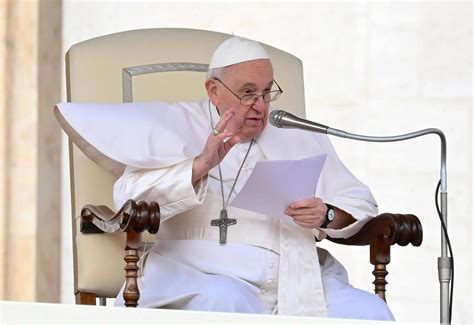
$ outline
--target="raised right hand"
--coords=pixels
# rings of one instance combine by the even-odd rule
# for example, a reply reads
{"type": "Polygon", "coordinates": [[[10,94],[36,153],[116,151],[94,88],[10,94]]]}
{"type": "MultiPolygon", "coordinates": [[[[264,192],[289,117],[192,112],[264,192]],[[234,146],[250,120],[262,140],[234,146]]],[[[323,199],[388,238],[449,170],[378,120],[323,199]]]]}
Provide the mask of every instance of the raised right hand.
{"type": "Polygon", "coordinates": [[[221,117],[218,123],[215,125],[215,130],[219,133],[215,135],[211,133],[208,138],[201,154],[196,157],[193,162],[193,167],[192,180],[193,186],[200,179],[206,175],[210,170],[219,164],[234,145],[240,141],[240,137],[232,132],[227,130],[226,127],[229,121],[234,117],[235,113],[232,108],[227,110],[221,117]],[[224,142],[225,138],[229,138],[228,140],[224,142]]]}

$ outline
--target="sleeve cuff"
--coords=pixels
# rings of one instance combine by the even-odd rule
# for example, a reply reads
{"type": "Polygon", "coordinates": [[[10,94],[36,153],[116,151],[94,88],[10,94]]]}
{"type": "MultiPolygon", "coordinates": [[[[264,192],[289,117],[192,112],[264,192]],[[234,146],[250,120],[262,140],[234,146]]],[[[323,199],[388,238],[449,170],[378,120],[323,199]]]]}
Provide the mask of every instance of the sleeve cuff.
{"type": "Polygon", "coordinates": [[[181,170],[182,176],[186,179],[183,184],[182,193],[186,194],[180,199],[160,207],[164,215],[169,216],[162,219],[164,221],[169,218],[182,211],[184,211],[196,206],[202,204],[207,193],[208,177],[207,175],[201,179],[193,186],[192,181],[192,167],[193,159],[190,159],[183,163],[181,170]]]}
{"type": "MultiPolygon", "coordinates": [[[[330,236],[332,238],[343,238],[345,239],[350,237],[356,234],[370,219],[371,218],[366,218],[361,220],[357,220],[353,223],[341,229],[319,228],[313,229],[316,230],[320,233],[324,233],[324,237],[322,239],[326,237],[326,236],[330,236]]],[[[318,240],[322,240],[320,239],[316,236],[318,240]]]]}

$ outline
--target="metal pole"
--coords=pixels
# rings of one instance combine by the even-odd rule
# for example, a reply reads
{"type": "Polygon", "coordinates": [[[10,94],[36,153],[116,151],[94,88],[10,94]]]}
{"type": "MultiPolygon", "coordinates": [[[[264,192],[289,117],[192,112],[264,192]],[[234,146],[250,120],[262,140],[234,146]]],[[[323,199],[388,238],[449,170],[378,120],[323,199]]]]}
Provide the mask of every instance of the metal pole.
{"type": "MultiPolygon", "coordinates": [[[[441,186],[440,192],[441,200],[440,206],[442,218],[447,230],[447,180],[446,157],[447,147],[445,135],[441,130],[433,128],[418,131],[402,135],[379,137],[359,135],[349,133],[336,129],[327,127],[327,134],[339,137],[352,139],[361,141],[378,142],[390,142],[401,141],[429,134],[436,134],[440,137],[441,143],[441,166],[440,170],[441,186]]],[[[452,259],[447,254],[447,241],[443,229],[441,229],[441,257],[438,258],[438,274],[440,285],[440,324],[450,324],[450,299],[449,292],[452,268],[452,259]]]]}
{"type": "MultiPolygon", "coordinates": [[[[447,229],[447,181],[446,158],[447,145],[445,135],[441,130],[434,128],[426,129],[406,134],[393,136],[369,136],[353,134],[340,130],[331,128],[325,125],[300,118],[282,110],[271,111],[269,118],[271,124],[280,128],[296,128],[329,135],[361,141],[376,142],[393,142],[406,140],[429,134],[436,134],[440,137],[441,143],[441,166],[440,170],[441,186],[440,194],[441,196],[441,217],[447,229]]],[[[450,301],[449,292],[452,268],[452,259],[447,256],[447,241],[443,229],[441,229],[441,257],[438,258],[438,274],[440,285],[440,324],[446,324],[450,323],[450,301]]]]}

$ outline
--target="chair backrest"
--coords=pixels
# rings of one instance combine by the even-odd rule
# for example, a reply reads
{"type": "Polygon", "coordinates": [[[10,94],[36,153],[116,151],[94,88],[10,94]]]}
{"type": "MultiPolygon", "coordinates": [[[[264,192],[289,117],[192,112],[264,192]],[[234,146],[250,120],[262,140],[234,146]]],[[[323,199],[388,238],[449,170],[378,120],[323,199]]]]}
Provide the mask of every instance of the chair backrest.
{"type": "MultiPolygon", "coordinates": [[[[157,100],[170,102],[181,101],[195,101],[205,98],[206,94],[204,89],[205,73],[199,72],[206,69],[213,51],[223,41],[232,35],[209,31],[187,29],[166,28],[128,31],[99,37],[73,45],[66,54],[67,101],[72,102],[112,102],[157,100]]],[[[81,209],[85,204],[106,205],[113,208],[112,189],[116,177],[94,163],[81,152],[71,140],[69,147],[73,228],[74,284],[76,293],[80,291],[94,293],[100,297],[115,297],[124,281],[124,234],[81,234],[79,230],[81,209]]],[[[305,110],[302,62],[297,58],[276,48],[263,44],[270,56],[274,67],[275,78],[284,91],[282,97],[274,105],[304,117],[305,110]]]]}

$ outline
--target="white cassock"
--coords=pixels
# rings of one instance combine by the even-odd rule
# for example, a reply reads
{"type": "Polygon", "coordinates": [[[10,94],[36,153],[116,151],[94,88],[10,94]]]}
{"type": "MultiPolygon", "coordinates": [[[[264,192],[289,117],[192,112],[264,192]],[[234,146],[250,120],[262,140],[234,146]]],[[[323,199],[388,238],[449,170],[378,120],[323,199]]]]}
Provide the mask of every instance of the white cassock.
{"type": "MultiPolygon", "coordinates": [[[[161,224],[156,243],[145,256],[139,281],[140,295],[139,307],[282,314],[308,316],[392,320],[393,316],[385,303],[376,295],[351,287],[344,267],[326,251],[316,247],[315,236],[321,239],[327,234],[334,238],[347,238],[356,233],[377,211],[376,202],[368,188],[351,174],[338,158],[327,136],[298,130],[279,129],[269,125],[256,139],[243,164],[250,142],[236,144],[221,163],[225,198],[227,199],[240,165],[242,169],[231,198],[242,189],[258,160],[302,159],[317,154],[328,154],[317,186],[316,197],[351,214],[357,221],[343,229],[307,229],[285,223],[272,217],[228,206],[228,217],[237,219],[237,224],[228,228],[226,245],[219,245],[219,228],[210,226],[210,221],[219,217],[222,201],[219,173],[217,166],[193,188],[191,181],[193,158],[201,152],[212,128],[210,114],[215,125],[219,119],[216,108],[206,100],[199,103],[177,103],[172,105],[157,103],[124,104],[111,115],[107,105],[92,105],[80,111],[71,104],[58,105],[60,113],[70,127],[98,150],[113,160],[128,165],[114,187],[114,199],[117,210],[128,199],[158,201],[161,211],[161,224]],[[104,131],[100,120],[108,118],[109,129],[104,131]],[[95,116],[94,121],[82,115],[95,116]],[[105,131],[115,136],[104,137],[105,131]],[[118,121],[126,119],[126,127],[118,121]]],[[[123,306],[122,292],[118,294],[115,304],[123,306]]]]}

